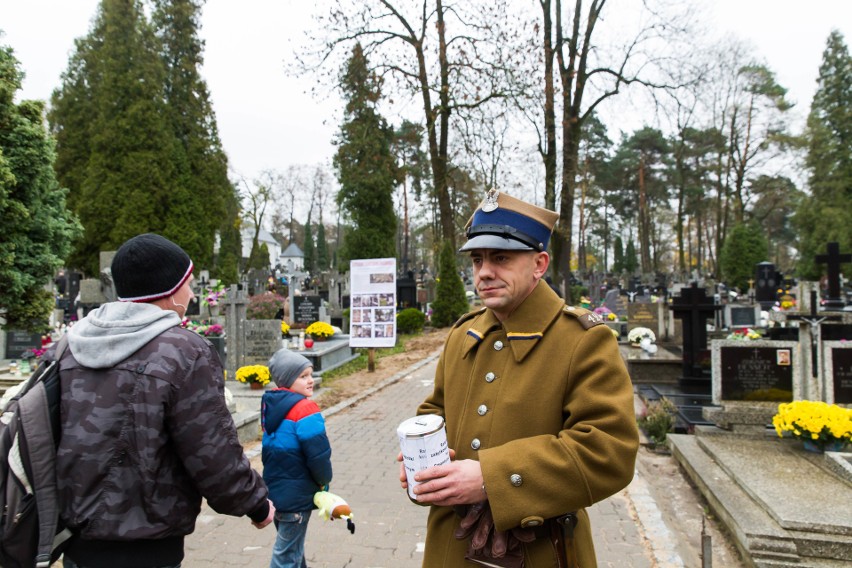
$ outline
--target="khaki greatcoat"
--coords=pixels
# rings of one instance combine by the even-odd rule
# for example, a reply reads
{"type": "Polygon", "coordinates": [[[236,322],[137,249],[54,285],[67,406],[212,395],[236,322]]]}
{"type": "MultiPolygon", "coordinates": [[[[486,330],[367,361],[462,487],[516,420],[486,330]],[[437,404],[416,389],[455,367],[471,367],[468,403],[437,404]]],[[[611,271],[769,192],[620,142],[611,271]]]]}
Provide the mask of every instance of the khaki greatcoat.
{"type": "MultiPolygon", "coordinates": [[[[579,523],[575,532],[576,553],[581,568],[596,566],[590,523],[585,508],[623,489],[633,477],[638,438],[631,382],[611,331],[597,314],[566,305],[546,284],[541,283],[502,324],[488,308],[463,316],[450,332],[438,365],[433,393],[418,407],[418,414],[438,413],[446,419],[449,446],[456,451],[455,459],[479,459],[496,528],[501,531],[520,526],[529,527],[571,511],[578,511],[579,523]]],[[[452,536],[460,520],[451,507],[431,506],[423,567],[434,568],[474,566],[463,559],[469,542],[452,536]]],[[[548,538],[540,538],[525,546],[525,568],[556,567],[553,546],[548,538]]]]}

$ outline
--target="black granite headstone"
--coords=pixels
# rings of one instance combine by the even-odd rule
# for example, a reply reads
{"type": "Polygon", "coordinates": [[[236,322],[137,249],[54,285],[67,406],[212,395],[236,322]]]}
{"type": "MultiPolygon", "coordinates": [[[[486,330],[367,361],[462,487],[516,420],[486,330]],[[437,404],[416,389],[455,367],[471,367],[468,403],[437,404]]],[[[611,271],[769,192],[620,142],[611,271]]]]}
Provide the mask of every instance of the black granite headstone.
{"type": "Polygon", "coordinates": [[[747,306],[743,307],[737,306],[729,306],[730,318],[729,327],[734,328],[751,328],[756,326],[757,322],[755,316],[755,308],[747,306]]]}
{"type": "Polygon", "coordinates": [[[765,310],[770,309],[777,299],[777,293],[780,282],[774,264],[769,262],[762,262],[756,265],[755,299],[761,306],[765,310]]]}
{"type": "Polygon", "coordinates": [[[758,401],[791,402],[793,398],[793,355],[789,348],[758,347],[751,348],[741,347],[720,347],[721,363],[721,379],[722,399],[733,401],[758,401]]]}
{"type": "Polygon", "coordinates": [[[712,297],[707,297],[705,288],[700,288],[694,281],[691,287],[682,289],[679,297],[674,297],[671,309],[675,318],[682,320],[683,332],[683,379],[695,379],[708,380],[710,368],[709,362],[710,356],[707,346],[707,338],[706,321],[714,317],[716,311],[723,307],[714,303],[712,297]]]}
{"type": "Polygon", "coordinates": [[[26,358],[32,355],[31,349],[41,348],[41,334],[18,330],[7,330],[5,359],[17,359],[26,358]]]}
{"type": "Polygon", "coordinates": [[[308,325],[319,320],[319,315],[321,300],[320,296],[293,296],[294,305],[293,322],[308,325]]]}
{"type": "Polygon", "coordinates": [[[831,355],[833,374],[834,396],[834,402],[837,404],[852,404],[852,349],[844,348],[836,348],[831,350],[831,355]]]}

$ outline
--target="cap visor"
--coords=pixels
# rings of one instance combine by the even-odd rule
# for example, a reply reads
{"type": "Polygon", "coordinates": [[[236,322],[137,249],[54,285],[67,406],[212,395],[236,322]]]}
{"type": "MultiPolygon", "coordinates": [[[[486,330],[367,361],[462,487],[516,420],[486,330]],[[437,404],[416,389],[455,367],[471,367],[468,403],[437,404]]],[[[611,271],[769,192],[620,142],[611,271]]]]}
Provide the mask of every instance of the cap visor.
{"type": "Polygon", "coordinates": [[[478,249],[518,250],[524,250],[529,251],[534,249],[526,244],[516,240],[496,235],[478,235],[467,241],[457,252],[463,252],[478,249]]]}

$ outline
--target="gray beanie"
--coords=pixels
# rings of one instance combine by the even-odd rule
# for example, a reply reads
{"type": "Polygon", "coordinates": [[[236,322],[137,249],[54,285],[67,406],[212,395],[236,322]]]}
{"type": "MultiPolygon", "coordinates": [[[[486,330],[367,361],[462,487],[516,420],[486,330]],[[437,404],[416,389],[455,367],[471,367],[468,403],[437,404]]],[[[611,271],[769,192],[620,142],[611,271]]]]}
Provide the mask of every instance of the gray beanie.
{"type": "Polygon", "coordinates": [[[283,347],[271,357],[268,363],[270,375],[278,387],[290,387],[305,369],[313,365],[311,361],[302,355],[289,350],[283,347]]]}

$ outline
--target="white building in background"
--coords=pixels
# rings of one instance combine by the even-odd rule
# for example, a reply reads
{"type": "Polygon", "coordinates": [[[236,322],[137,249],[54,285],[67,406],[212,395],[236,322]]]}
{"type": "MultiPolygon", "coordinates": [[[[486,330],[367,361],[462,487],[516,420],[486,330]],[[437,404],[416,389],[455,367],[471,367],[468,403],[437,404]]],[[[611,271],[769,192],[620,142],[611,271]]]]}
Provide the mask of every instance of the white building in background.
{"type": "MultiPolygon", "coordinates": [[[[282,252],[282,247],[276,240],[271,233],[261,228],[258,237],[258,242],[259,246],[266,244],[269,254],[269,266],[274,268],[282,252]]],[[[244,259],[249,258],[251,251],[254,234],[254,227],[249,225],[242,228],[241,232],[242,250],[241,254],[244,259]]]]}
{"type": "Polygon", "coordinates": [[[291,243],[281,254],[278,258],[277,265],[284,269],[289,269],[296,272],[302,272],[304,268],[304,253],[296,243],[291,243]],[[288,261],[291,263],[288,266],[288,261]]]}

